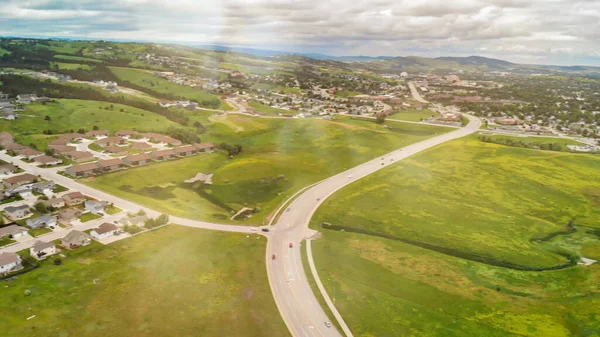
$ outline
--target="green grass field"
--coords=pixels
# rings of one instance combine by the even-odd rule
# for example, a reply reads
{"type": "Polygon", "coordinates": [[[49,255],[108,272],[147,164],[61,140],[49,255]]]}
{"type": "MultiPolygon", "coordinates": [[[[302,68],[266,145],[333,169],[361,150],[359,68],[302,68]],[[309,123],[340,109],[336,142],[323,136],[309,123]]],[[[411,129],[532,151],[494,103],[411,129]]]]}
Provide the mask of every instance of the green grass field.
{"type": "Polygon", "coordinates": [[[326,222],[432,244],[528,266],[549,266],[564,262],[564,257],[548,251],[529,241],[556,232],[566,230],[568,222],[574,219],[576,224],[600,228],[599,215],[600,177],[597,173],[600,166],[600,159],[591,155],[584,156],[522,149],[481,142],[474,137],[457,140],[426,151],[363,179],[340,191],[326,201],[313,220],[313,227],[326,222]]]}
{"type": "Polygon", "coordinates": [[[219,96],[208,92],[198,88],[194,88],[169,82],[156,76],[150,71],[130,68],[114,67],[109,67],[114,74],[121,80],[125,80],[148,89],[161,93],[184,97],[191,100],[196,101],[202,106],[211,108],[215,108],[225,110],[231,110],[232,108],[223,101],[219,100],[219,96]],[[206,102],[218,100],[220,105],[214,106],[206,102]]]}
{"type": "Polygon", "coordinates": [[[429,118],[433,116],[438,116],[438,114],[432,111],[427,109],[420,110],[412,109],[407,110],[402,110],[396,111],[392,114],[387,117],[391,119],[396,119],[410,121],[414,121],[418,122],[424,119],[429,118]]]}
{"type": "Polygon", "coordinates": [[[389,123],[389,129],[370,120],[345,118],[332,121],[321,120],[277,119],[255,118],[241,115],[213,116],[203,113],[196,116],[207,128],[208,132],[202,136],[202,140],[217,143],[224,142],[242,145],[244,151],[233,159],[228,159],[222,154],[205,154],[176,161],[163,163],[81,180],[95,187],[132,200],[167,213],[196,219],[228,222],[231,209],[238,210],[245,206],[262,208],[247,223],[260,223],[288,197],[301,188],[389,151],[444,132],[449,129],[402,123],[389,123]],[[203,187],[183,185],[182,181],[192,177],[198,172],[214,174],[213,185],[203,187]]]}
{"type": "Polygon", "coordinates": [[[522,137],[502,135],[491,135],[486,132],[482,132],[480,138],[485,137],[489,141],[493,143],[499,143],[503,145],[519,147],[526,147],[530,148],[534,146],[543,147],[544,145],[553,144],[557,145],[562,152],[571,152],[567,145],[577,145],[581,146],[583,143],[570,139],[566,138],[546,137],[522,137]]]}
{"type": "Polygon", "coordinates": [[[80,61],[98,63],[102,63],[102,61],[97,59],[83,57],[68,55],[54,55],[54,59],[65,60],[80,61]]]}
{"type": "Polygon", "coordinates": [[[1,48],[0,49],[0,57],[6,54],[9,54],[10,52],[8,50],[1,48]]]}
{"type": "Polygon", "coordinates": [[[262,113],[272,114],[276,115],[281,114],[296,114],[296,112],[294,111],[287,110],[275,108],[272,107],[261,103],[256,101],[249,101],[248,105],[254,108],[257,112],[262,113]]]}
{"type": "Polygon", "coordinates": [[[84,64],[71,63],[59,62],[52,62],[50,67],[56,67],[60,70],[75,70],[79,69],[83,70],[87,70],[91,69],[91,66],[84,64]]]}
{"type": "Polygon", "coordinates": [[[16,281],[4,282],[0,289],[2,318],[0,322],[0,331],[6,337],[63,336],[216,336],[256,337],[261,336],[290,336],[278,312],[270,291],[264,267],[265,239],[247,235],[225,233],[175,226],[169,226],[103,247],[97,243],[71,251],[62,250],[67,255],[60,266],[52,265],[53,258],[43,262],[40,268],[18,277],[16,281]],[[26,289],[32,291],[30,296],[23,296],[26,289]]]}
{"type": "Polygon", "coordinates": [[[26,145],[33,143],[41,149],[45,149],[48,143],[58,136],[45,135],[44,131],[51,130],[53,134],[65,133],[72,129],[76,130],[83,128],[89,131],[96,125],[101,129],[107,129],[112,132],[122,129],[154,130],[159,131],[171,126],[179,125],[162,116],[152,112],[118,104],[112,104],[114,109],[110,109],[111,103],[94,101],[60,99],[52,103],[42,104],[32,104],[27,106],[27,111],[23,117],[13,121],[0,120],[0,130],[10,132],[15,136],[17,141],[26,145]],[[45,116],[50,116],[50,121],[45,120],[45,116]],[[107,106],[109,110],[105,110],[107,106]]]}
{"type": "Polygon", "coordinates": [[[361,95],[364,93],[354,91],[342,90],[337,90],[334,95],[334,96],[344,98],[352,97],[354,96],[361,95]]]}
{"type": "Polygon", "coordinates": [[[537,151],[481,142],[475,136],[453,141],[423,152],[363,179],[337,192],[320,207],[311,221],[311,227],[322,231],[323,238],[312,243],[319,275],[330,295],[336,297],[336,305],[356,336],[594,336],[600,334],[600,265],[574,266],[554,271],[524,271],[490,265],[456,257],[453,252],[459,251],[527,266],[547,267],[566,262],[562,254],[598,259],[600,255],[600,236],[589,232],[600,227],[600,178],[597,173],[600,168],[600,159],[593,156],[537,151]],[[454,250],[444,253],[384,237],[379,234],[426,243],[454,250]],[[551,237],[547,234],[566,231],[568,222],[574,219],[577,231],[551,237]],[[321,229],[323,221],[346,227],[345,231],[321,229]],[[352,229],[371,231],[366,234],[350,233],[352,229]]]}

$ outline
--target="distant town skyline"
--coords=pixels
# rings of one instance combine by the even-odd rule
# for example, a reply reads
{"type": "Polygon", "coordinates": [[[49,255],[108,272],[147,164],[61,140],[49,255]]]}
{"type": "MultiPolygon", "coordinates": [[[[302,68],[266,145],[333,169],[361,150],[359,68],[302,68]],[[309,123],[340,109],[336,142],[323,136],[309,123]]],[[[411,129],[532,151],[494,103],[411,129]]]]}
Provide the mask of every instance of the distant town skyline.
{"type": "Polygon", "coordinates": [[[450,2],[441,0],[411,1],[378,0],[366,1],[332,1],[250,0],[198,1],[188,0],[173,2],[153,0],[123,0],[116,2],[100,2],[85,0],[40,0],[24,1],[7,0],[0,7],[0,36],[79,38],[174,43],[190,45],[214,44],[300,53],[318,53],[336,56],[420,56],[427,57],[475,55],[501,59],[516,63],[600,66],[600,2],[559,0],[543,1],[529,0],[467,0],[450,2]]]}

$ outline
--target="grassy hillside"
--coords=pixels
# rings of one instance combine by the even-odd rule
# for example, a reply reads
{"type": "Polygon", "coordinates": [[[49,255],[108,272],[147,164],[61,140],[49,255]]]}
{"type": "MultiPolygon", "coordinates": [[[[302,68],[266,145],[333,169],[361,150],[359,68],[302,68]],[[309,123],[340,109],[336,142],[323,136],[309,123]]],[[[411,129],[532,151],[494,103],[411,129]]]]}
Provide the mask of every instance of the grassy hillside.
{"type": "Polygon", "coordinates": [[[18,280],[4,284],[0,292],[3,299],[0,305],[3,316],[0,325],[3,336],[29,337],[54,335],[69,336],[194,336],[289,336],[288,330],[280,317],[270,291],[264,267],[265,239],[233,234],[174,226],[164,228],[106,246],[94,243],[90,246],[63,252],[66,256],[60,266],[52,265],[52,259],[43,263],[42,267],[29,273],[18,276],[18,280]],[[24,296],[25,289],[30,289],[31,296],[24,296]],[[34,319],[25,320],[34,314],[34,319]]]}
{"type": "Polygon", "coordinates": [[[91,69],[91,66],[83,64],[72,63],[56,62],[52,62],[51,65],[52,68],[57,68],[60,70],[75,70],[79,69],[83,70],[87,70],[91,69]]]}

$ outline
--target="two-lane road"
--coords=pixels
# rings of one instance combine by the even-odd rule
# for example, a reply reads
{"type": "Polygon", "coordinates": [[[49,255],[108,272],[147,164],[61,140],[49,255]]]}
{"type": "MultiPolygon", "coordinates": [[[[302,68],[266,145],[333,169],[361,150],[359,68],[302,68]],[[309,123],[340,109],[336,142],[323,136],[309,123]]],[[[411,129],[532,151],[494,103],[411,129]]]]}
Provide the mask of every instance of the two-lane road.
{"type": "MultiPolygon", "coordinates": [[[[316,233],[307,227],[313,214],[322,202],[333,193],[345,186],[361,178],[410,156],[450,140],[465,136],[477,131],[481,124],[479,119],[468,115],[469,123],[466,127],[410,145],[382,156],[326,179],[319,183],[309,188],[292,201],[288,208],[282,212],[280,217],[273,229],[267,248],[267,270],[272,290],[275,300],[284,320],[294,337],[305,336],[309,337],[318,336],[341,336],[334,326],[326,327],[325,322],[330,320],[319,304],[309,284],[302,264],[300,244],[304,239],[308,239],[316,233]],[[276,260],[272,259],[272,254],[276,255],[276,260]],[[290,241],[294,247],[289,247],[290,241]]],[[[352,336],[350,331],[322,288],[322,292],[332,311],[347,336],[352,336]]],[[[313,260],[309,250],[308,259],[313,260]]]]}

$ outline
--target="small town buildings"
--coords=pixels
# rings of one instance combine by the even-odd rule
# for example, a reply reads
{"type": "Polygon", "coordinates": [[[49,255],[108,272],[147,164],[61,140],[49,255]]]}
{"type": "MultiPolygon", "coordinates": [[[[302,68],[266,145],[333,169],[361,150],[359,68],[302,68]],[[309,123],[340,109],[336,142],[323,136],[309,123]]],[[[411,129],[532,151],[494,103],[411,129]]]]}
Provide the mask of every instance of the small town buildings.
{"type": "Polygon", "coordinates": [[[0,239],[2,239],[6,237],[13,238],[18,238],[28,234],[28,229],[15,224],[0,228],[0,239]]]}
{"type": "Polygon", "coordinates": [[[32,190],[40,193],[47,194],[51,193],[54,188],[57,185],[52,181],[44,181],[36,183],[35,183],[31,185],[32,190]]]}
{"type": "Polygon", "coordinates": [[[45,242],[37,240],[32,246],[29,250],[31,256],[38,260],[43,260],[50,256],[54,255],[58,252],[56,246],[53,242],[45,242]]]}
{"type": "Polygon", "coordinates": [[[117,170],[122,168],[126,165],[125,164],[122,159],[118,158],[113,158],[115,159],[102,160],[98,161],[97,164],[98,170],[104,172],[109,172],[117,170]]]}
{"type": "Polygon", "coordinates": [[[4,211],[4,215],[8,218],[14,221],[15,220],[21,219],[26,217],[32,214],[28,205],[23,205],[19,206],[10,206],[5,208],[4,211]]]}
{"type": "Polygon", "coordinates": [[[84,203],[86,199],[84,195],[80,192],[73,192],[66,194],[63,196],[63,200],[64,200],[66,205],[70,206],[77,205],[84,203]]]}
{"type": "Polygon", "coordinates": [[[83,151],[74,151],[70,152],[67,152],[63,154],[63,155],[72,160],[79,163],[82,162],[90,160],[94,158],[93,154],[91,152],[83,151]]]}
{"type": "Polygon", "coordinates": [[[32,229],[36,228],[47,227],[52,228],[56,226],[57,225],[57,221],[55,217],[51,215],[47,214],[36,218],[26,220],[26,225],[32,229]]]}
{"type": "Polygon", "coordinates": [[[85,210],[93,214],[97,214],[104,213],[106,208],[107,206],[108,208],[108,202],[106,201],[87,200],[84,202],[85,210]]]}
{"type": "Polygon", "coordinates": [[[171,149],[164,149],[166,150],[162,150],[151,152],[151,156],[153,160],[159,161],[168,160],[172,158],[177,157],[176,156],[175,152],[171,149]]]}
{"type": "Polygon", "coordinates": [[[26,173],[24,174],[7,178],[3,181],[5,187],[8,188],[36,182],[39,178],[37,176],[30,174],[26,173]]]}
{"type": "Polygon", "coordinates": [[[27,148],[26,146],[16,143],[10,143],[4,146],[4,148],[5,150],[16,153],[16,151],[27,148]]]}
{"type": "Polygon", "coordinates": [[[95,173],[98,168],[98,164],[95,162],[91,163],[89,163],[73,165],[64,170],[66,171],[65,172],[71,176],[76,177],[83,177],[87,176],[92,175],[95,173]]]}
{"type": "Polygon", "coordinates": [[[197,151],[198,152],[210,152],[214,150],[214,144],[212,143],[196,143],[192,145],[194,146],[194,147],[197,151]]]}
{"type": "Polygon", "coordinates": [[[61,208],[65,206],[65,203],[63,198],[53,198],[44,202],[44,203],[46,206],[47,207],[57,208],[61,208]]]}
{"type": "Polygon", "coordinates": [[[105,152],[106,152],[113,155],[124,155],[128,154],[128,153],[127,149],[123,147],[115,146],[112,145],[110,146],[105,147],[105,152]]]}
{"type": "Polygon", "coordinates": [[[97,138],[104,137],[109,135],[109,132],[106,130],[92,130],[94,131],[89,131],[84,134],[85,137],[88,138],[97,138]]]}
{"type": "Polygon", "coordinates": [[[61,239],[61,245],[69,249],[73,249],[77,248],[81,246],[88,246],[91,242],[91,237],[87,234],[83,232],[77,230],[73,230],[66,235],[66,236],[61,239]]]}
{"type": "Polygon", "coordinates": [[[118,227],[115,225],[111,223],[103,223],[97,228],[92,230],[90,233],[92,237],[98,240],[107,238],[108,237],[112,236],[118,231],[118,227]]]}
{"type": "Polygon", "coordinates": [[[134,166],[144,165],[150,163],[151,159],[150,155],[146,153],[141,153],[139,154],[134,154],[123,158],[123,160],[126,164],[134,166]]]}
{"type": "Polygon", "coordinates": [[[16,271],[22,268],[21,259],[19,255],[15,253],[6,252],[2,252],[0,255],[0,274],[7,274],[11,272],[16,271]]]}
{"type": "Polygon", "coordinates": [[[125,138],[129,138],[138,136],[138,132],[137,131],[129,130],[119,130],[121,131],[117,131],[115,135],[121,137],[125,138]]]}
{"type": "Polygon", "coordinates": [[[63,208],[57,214],[59,222],[66,225],[70,224],[71,222],[77,220],[82,213],[82,211],[78,209],[74,208],[63,208]]]}
{"type": "Polygon", "coordinates": [[[34,162],[38,163],[39,165],[48,166],[52,166],[62,164],[62,159],[49,156],[45,155],[44,155],[39,156],[34,158],[34,162]]]}
{"type": "Polygon", "coordinates": [[[31,160],[35,158],[43,155],[43,153],[37,150],[36,150],[29,148],[21,148],[23,149],[16,150],[15,153],[28,159],[31,160]]]}
{"type": "Polygon", "coordinates": [[[175,154],[179,156],[189,156],[195,154],[197,151],[195,147],[191,145],[188,145],[184,146],[178,147],[174,149],[175,154]]]}
{"type": "Polygon", "coordinates": [[[34,102],[36,98],[36,95],[32,94],[20,94],[22,95],[17,95],[17,102],[21,104],[30,104],[34,102]]]}
{"type": "Polygon", "coordinates": [[[131,148],[138,150],[148,150],[152,148],[153,147],[149,144],[145,142],[131,142],[130,145],[131,148]]]}
{"type": "Polygon", "coordinates": [[[18,168],[15,166],[11,164],[7,164],[5,165],[1,165],[0,168],[0,175],[6,175],[10,174],[15,173],[18,171],[18,168]]]}

